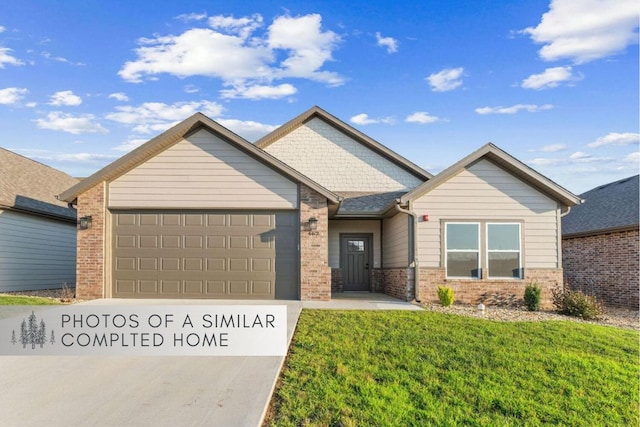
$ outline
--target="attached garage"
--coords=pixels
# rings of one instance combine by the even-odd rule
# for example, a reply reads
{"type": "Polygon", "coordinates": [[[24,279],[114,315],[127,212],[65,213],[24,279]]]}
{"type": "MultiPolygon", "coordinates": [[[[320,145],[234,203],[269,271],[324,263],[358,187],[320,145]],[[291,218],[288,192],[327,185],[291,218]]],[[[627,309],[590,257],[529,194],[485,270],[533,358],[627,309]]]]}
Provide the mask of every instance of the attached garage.
{"type": "Polygon", "coordinates": [[[113,259],[112,268],[113,296],[129,298],[218,298],[241,299],[298,299],[298,227],[297,212],[191,211],[187,213],[173,210],[163,211],[121,211],[113,213],[113,259]]]}
{"type": "Polygon", "coordinates": [[[77,205],[79,215],[92,217],[91,228],[78,231],[78,262],[81,279],[77,294],[82,298],[110,297],[138,298],[301,299],[301,241],[304,225],[300,217],[304,209],[306,218],[315,215],[300,195],[302,186],[313,191],[326,214],[327,200],[337,204],[337,196],[206,117],[198,114],[145,144],[68,190],[60,197],[77,205]]]}

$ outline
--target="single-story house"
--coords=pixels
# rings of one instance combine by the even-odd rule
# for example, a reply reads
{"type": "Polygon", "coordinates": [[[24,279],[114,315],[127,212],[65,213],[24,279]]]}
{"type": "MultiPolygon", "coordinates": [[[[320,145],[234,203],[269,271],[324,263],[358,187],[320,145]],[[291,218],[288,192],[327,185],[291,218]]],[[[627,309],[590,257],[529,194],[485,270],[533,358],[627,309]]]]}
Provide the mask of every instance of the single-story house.
{"type": "Polygon", "coordinates": [[[2,148],[0,148],[0,292],[35,290],[60,288],[65,284],[71,287],[75,286],[76,268],[76,211],[65,202],[56,199],[55,195],[80,181],[55,169],[2,148]]]}
{"type": "Polygon", "coordinates": [[[560,221],[563,214],[580,199],[492,144],[487,144],[435,176],[318,107],[313,107],[252,144],[198,112],[62,193],[59,198],[75,205],[80,217],[92,217],[91,228],[78,231],[78,295],[83,298],[202,298],[330,300],[332,291],[378,291],[406,300],[437,301],[436,290],[439,285],[452,286],[459,302],[491,302],[504,296],[522,298],[526,283],[537,282],[544,288],[543,297],[550,297],[550,288],[562,285],[560,221]]]}
{"type": "Polygon", "coordinates": [[[576,206],[562,220],[563,254],[565,281],[569,288],[596,296],[598,300],[609,306],[638,310],[640,305],[640,216],[639,189],[640,176],[636,175],[631,177],[597,187],[580,195],[584,200],[583,204],[576,206]]]}

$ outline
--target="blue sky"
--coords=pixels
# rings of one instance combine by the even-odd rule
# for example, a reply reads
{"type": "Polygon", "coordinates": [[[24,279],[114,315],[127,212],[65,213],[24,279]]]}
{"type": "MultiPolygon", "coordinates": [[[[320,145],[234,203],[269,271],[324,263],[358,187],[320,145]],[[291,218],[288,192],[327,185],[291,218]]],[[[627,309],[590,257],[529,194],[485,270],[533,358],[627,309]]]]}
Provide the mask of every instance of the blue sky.
{"type": "Polygon", "coordinates": [[[638,25],[640,7],[636,0],[470,1],[309,1],[192,1],[187,3],[155,1],[107,2],[86,0],[44,1],[24,0],[0,4],[0,146],[78,176],[86,176],[199,110],[251,142],[316,104],[434,174],[490,141],[575,193],[638,173],[639,114],[638,25]]]}

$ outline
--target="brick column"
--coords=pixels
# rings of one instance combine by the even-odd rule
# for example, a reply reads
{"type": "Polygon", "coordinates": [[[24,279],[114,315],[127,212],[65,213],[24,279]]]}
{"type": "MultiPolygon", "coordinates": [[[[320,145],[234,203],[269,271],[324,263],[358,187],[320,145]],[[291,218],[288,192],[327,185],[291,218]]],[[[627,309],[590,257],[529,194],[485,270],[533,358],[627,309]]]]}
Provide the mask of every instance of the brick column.
{"type": "Polygon", "coordinates": [[[331,297],[331,270],[328,264],[328,208],[326,198],[315,191],[300,183],[300,272],[301,300],[315,300],[328,301],[331,297]],[[316,230],[311,234],[307,228],[307,223],[310,217],[315,217],[318,221],[316,230]]]}
{"type": "Polygon", "coordinates": [[[76,298],[87,300],[100,298],[104,297],[104,265],[105,261],[104,252],[105,220],[104,191],[104,183],[100,183],[79,196],[77,203],[77,217],[92,216],[91,228],[84,230],[77,229],[77,267],[76,298]]]}

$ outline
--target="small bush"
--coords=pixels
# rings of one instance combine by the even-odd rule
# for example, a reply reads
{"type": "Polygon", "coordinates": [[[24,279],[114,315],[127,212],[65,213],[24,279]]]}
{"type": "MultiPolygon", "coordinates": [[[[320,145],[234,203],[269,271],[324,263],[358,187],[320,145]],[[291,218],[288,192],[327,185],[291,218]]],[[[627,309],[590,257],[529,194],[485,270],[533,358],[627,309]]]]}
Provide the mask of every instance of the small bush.
{"type": "Polygon", "coordinates": [[[529,311],[537,311],[540,309],[541,295],[541,288],[535,284],[530,284],[526,286],[524,296],[524,301],[526,306],[529,311]]]}
{"type": "Polygon", "coordinates": [[[557,311],[561,314],[582,318],[586,320],[598,319],[604,312],[603,306],[598,302],[594,296],[587,295],[579,291],[564,290],[557,288],[552,291],[553,297],[553,303],[557,309],[557,311]]]}
{"type": "Polygon", "coordinates": [[[454,293],[452,289],[448,287],[440,286],[437,288],[438,297],[442,306],[447,307],[453,304],[454,298],[454,293]]]}

